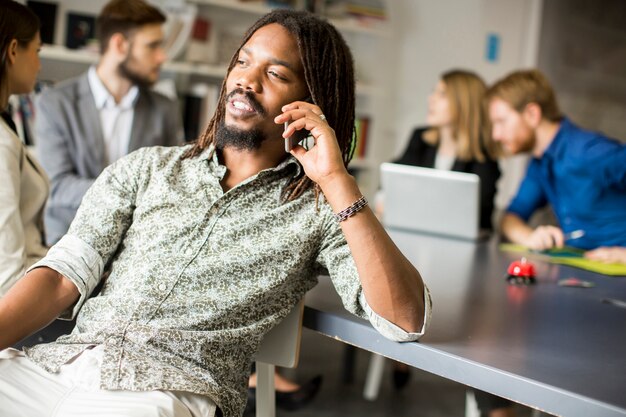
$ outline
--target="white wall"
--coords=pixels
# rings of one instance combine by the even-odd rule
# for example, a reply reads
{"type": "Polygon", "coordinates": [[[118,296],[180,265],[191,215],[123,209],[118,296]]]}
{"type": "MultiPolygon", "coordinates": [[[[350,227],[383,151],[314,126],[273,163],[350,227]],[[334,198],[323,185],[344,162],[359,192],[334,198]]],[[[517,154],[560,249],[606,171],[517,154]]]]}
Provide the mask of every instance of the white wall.
{"type": "MultiPolygon", "coordinates": [[[[390,62],[384,72],[389,72],[387,89],[395,107],[388,124],[387,136],[394,138],[393,145],[378,151],[386,151],[385,159],[389,159],[403,151],[413,127],[424,124],[427,111],[427,98],[442,72],[456,67],[475,71],[490,83],[516,69],[536,65],[540,23],[541,0],[522,1],[513,0],[388,0],[392,22],[392,39],[396,49],[396,62],[390,62]],[[487,36],[490,32],[500,36],[500,48],[499,59],[495,62],[489,62],[485,59],[487,36]]],[[[516,189],[525,167],[526,158],[516,158],[505,162],[503,167],[505,174],[499,188],[501,192],[497,198],[498,207],[504,206],[516,189]]]]}

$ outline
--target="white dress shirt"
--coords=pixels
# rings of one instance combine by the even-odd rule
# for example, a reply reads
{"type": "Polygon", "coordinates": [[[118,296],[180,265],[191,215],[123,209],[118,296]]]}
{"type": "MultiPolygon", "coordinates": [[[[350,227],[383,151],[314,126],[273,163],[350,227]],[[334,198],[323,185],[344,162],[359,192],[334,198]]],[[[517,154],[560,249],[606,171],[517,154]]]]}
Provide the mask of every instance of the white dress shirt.
{"type": "Polygon", "coordinates": [[[97,74],[95,66],[89,68],[88,76],[89,84],[95,101],[96,107],[99,112],[107,159],[106,164],[111,164],[128,153],[132,126],[134,115],[134,106],[138,97],[139,90],[137,86],[132,87],[119,103],[116,103],[114,98],[107,89],[97,74]]]}

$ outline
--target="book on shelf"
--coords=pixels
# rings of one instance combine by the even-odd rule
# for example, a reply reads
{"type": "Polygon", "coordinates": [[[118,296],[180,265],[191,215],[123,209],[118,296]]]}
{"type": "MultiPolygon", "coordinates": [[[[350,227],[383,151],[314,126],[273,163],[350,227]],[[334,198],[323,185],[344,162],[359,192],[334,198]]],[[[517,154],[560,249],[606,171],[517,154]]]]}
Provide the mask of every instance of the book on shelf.
{"type": "Polygon", "coordinates": [[[343,19],[344,18],[354,18],[360,20],[366,20],[370,19],[377,20],[386,20],[387,14],[385,0],[330,0],[314,1],[308,0],[312,5],[313,11],[327,16],[333,18],[343,19]]]}
{"type": "Polygon", "coordinates": [[[290,8],[292,9],[296,7],[297,0],[265,0],[265,2],[268,7],[275,8],[290,8]]]}
{"type": "Polygon", "coordinates": [[[76,49],[81,48],[87,45],[89,41],[95,38],[95,24],[96,18],[94,15],[82,14],[68,11],[67,16],[66,35],[65,46],[70,49],[76,49]]]}
{"type": "Polygon", "coordinates": [[[346,13],[354,17],[361,18],[369,18],[385,20],[387,15],[384,0],[346,0],[346,13]]]}
{"type": "Polygon", "coordinates": [[[49,44],[54,44],[54,38],[56,25],[57,7],[58,7],[57,3],[51,2],[27,0],[26,5],[39,17],[41,25],[40,34],[42,43],[49,44]]]}
{"type": "Polygon", "coordinates": [[[297,6],[298,0],[238,0],[239,2],[244,3],[256,3],[261,4],[267,6],[271,8],[294,8],[297,6]]]}
{"type": "Polygon", "coordinates": [[[215,30],[215,26],[210,19],[202,16],[196,16],[193,25],[185,56],[185,61],[212,64],[216,64],[218,59],[217,54],[217,43],[215,30]]]}
{"type": "Polygon", "coordinates": [[[367,148],[369,129],[369,125],[370,121],[368,117],[357,116],[355,120],[355,137],[352,145],[354,149],[353,159],[365,159],[367,155],[367,148]]]}

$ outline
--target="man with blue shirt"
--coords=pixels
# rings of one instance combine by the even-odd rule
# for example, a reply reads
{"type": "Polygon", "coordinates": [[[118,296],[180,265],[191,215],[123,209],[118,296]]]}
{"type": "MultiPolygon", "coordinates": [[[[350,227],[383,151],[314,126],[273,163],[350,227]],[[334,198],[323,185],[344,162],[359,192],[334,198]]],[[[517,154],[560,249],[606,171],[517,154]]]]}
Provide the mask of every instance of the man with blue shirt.
{"type": "Polygon", "coordinates": [[[581,129],[561,114],[552,88],[544,76],[537,70],[516,71],[493,85],[488,91],[489,113],[493,128],[493,137],[511,154],[530,152],[532,156],[526,175],[515,197],[504,214],[501,224],[502,233],[511,241],[535,249],[545,249],[567,245],[587,249],[601,248],[592,253],[601,259],[603,252],[614,252],[616,247],[626,247],[626,146],[601,134],[581,129]],[[533,229],[526,222],[537,209],[550,204],[560,225],[556,226],[543,225],[533,229]]]}

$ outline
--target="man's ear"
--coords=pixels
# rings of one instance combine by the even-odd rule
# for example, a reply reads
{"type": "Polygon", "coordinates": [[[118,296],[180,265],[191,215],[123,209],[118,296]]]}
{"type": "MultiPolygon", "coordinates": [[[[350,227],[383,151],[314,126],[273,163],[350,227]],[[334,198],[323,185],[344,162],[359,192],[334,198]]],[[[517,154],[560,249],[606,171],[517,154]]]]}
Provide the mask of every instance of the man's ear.
{"type": "Polygon", "coordinates": [[[522,116],[526,123],[532,128],[536,128],[540,123],[542,119],[542,112],[541,107],[536,103],[532,102],[527,104],[522,112],[522,116]]]}
{"type": "Polygon", "coordinates": [[[113,34],[109,40],[109,45],[108,50],[112,52],[116,55],[126,56],[128,51],[130,42],[124,34],[118,32],[113,34]]]}

